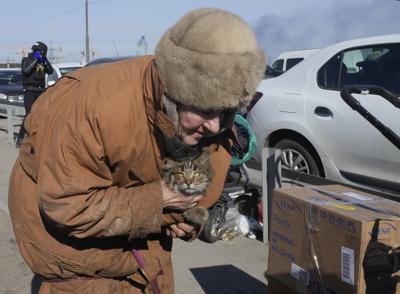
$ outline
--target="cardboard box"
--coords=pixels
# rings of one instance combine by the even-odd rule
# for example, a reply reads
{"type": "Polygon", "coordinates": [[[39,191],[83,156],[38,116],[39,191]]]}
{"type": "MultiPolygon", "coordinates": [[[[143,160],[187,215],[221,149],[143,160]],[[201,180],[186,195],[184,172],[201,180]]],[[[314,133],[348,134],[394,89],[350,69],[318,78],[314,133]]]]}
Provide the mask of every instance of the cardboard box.
{"type": "Polygon", "coordinates": [[[271,276],[267,276],[268,284],[267,289],[267,293],[265,294],[296,294],[296,292],[289,288],[285,285],[281,283],[272,277],[271,276]]]}
{"type": "Polygon", "coordinates": [[[315,186],[311,189],[299,187],[275,189],[273,193],[269,243],[268,274],[277,280],[299,293],[345,294],[350,293],[400,293],[400,281],[399,272],[391,276],[393,269],[387,266],[392,264],[388,255],[380,254],[389,252],[390,248],[400,247],[400,203],[338,185],[329,186],[315,186]]]}

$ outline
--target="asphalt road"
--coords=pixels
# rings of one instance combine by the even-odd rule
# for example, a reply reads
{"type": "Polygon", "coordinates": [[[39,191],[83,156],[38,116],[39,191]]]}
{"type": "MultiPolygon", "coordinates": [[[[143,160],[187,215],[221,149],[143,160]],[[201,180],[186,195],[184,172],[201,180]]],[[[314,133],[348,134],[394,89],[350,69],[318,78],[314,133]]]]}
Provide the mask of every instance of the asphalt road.
{"type": "MultiPolygon", "coordinates": [[[[219,241],[213,244],[208,244],[198,240],[190,243],[179,240],[175,242],[173,250],[173,258],[175,277],[175,294],[191,294],[214,293],[218,294],[239,293],[259,294],[267,292],[267,281],[264,275],[267,265],[267,246],[261,242],[243,237],[238,237],[228,241],[219,241]]],[[[8,187],[9,175],[18,151],[8,140],[6,129],[6,119],[0,119],[0,261],[0,294],[24,294],[37,293],[40,282],[31,272],[25,264],[18,251],[13,234],[7,207],[8,187]]],[[[255,171],[252,177],[256,183],[260,173],[255,171]]]]}

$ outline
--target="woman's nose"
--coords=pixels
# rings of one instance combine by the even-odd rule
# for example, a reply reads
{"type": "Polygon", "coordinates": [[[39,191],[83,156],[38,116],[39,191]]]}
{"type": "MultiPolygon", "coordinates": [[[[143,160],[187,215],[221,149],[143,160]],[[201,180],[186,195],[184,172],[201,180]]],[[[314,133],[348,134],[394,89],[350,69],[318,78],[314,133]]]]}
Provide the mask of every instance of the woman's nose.
{"type": "Polygon", "coordinates": [[[214,133],[218,133],[220,129],[220,117],[218,116],[215,117],[210,119],[208,119],[203,123],[203,127],[207,129],[209,132],[214,133]]]}

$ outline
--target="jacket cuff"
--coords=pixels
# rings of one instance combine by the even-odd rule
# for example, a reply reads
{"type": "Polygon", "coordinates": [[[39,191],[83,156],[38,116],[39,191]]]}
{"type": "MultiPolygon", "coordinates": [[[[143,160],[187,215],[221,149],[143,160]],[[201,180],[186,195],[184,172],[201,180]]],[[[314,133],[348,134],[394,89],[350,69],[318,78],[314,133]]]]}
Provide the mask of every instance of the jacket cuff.
{"type": "MultiPolygon", "coordinates": [[[[168,226],[174,224],[182,223],[186,221],[184,219],[181,213],[168,213],[167,214],[163,214],[162,219],[162,226],[168,226]]],[[[200,235],[204,228],[204,224],[200,226],[196,226],[195,230],[194,230],[189,234],[185,236],[180,238],[181,239],[185,241],[190,242],[198,238],[199,234],[200,235]]]]}
{"type": "Polygon", "coordinates": [[[132,214],[132,226],[131,230],[129,234],[129,240],[136,238],[141,238],[146,236],[152,233],[158,233],[161,231],[162,219],[162,212],[163,208],[162,193],[161,187],[159,182],[153,182],[140,187],[136,187],[134,191],[134,197],[131,197],[133,202],[131,204],[133,208],[134,212],[132,214]]]}
{"type": "Polygon", "coordinates": [[[162,226],[168,226],[174,224],[185,222],[185,221],[181,213],[164,213],[162,216],[162,226]]]}

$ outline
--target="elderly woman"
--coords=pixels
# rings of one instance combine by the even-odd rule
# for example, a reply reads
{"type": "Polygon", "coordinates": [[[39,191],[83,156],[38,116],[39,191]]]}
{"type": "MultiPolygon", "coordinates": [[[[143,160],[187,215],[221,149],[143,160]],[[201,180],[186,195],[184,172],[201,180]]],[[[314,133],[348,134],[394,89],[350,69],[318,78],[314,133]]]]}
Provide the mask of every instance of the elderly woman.
{"type": "Polygon", "coordinates": [[[197,236],[196,228],[185,223],[180,212],[197,205],[208,207],[218,200],[230,161],[231,126],[235,109],[248,103],[262,77],[265,66],[264,53],[259,49],[253,32],[238,16],[216,9],[200,9],[189,13],[164,34],[153,55],[81,69],[64,77],[42,95],[35,104],[25,123],[27,135],[21,146],[19,156],[12,171],[9,194],[9,206],[19,249],[32,271],[44,278],[39,293],[174,293],[171,254],[173,237],[197,236]],[[210,151],[215,176],[204,195],[186,196],[169,189],[161,179],[161,166],[164,157],[180,158],[206,150],[210,151]],[[172,209],[177,213],[166,213],[172,209]]]}

